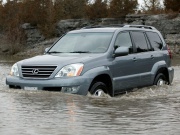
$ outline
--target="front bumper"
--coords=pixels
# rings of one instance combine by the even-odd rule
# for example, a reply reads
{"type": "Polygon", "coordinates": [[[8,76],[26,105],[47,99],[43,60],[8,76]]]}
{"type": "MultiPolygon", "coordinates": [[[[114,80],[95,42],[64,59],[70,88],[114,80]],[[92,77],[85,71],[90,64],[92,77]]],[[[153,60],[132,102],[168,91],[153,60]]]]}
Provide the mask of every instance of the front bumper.
{"type": "MultiPolygon", "coordinates": [[[[87,95],[89,87],[90,87],[91,80],[90,78],[86,78],[82,76],[66,78],[62,78],[44,79],[25,79],[18,77],[11,76],[7,76],[6,80],[6,84],[10,86],[14,86],[23,89],[26,87],[35,87],[39,90],[48,90],[48,88],[53,88],[58,89],[56,88],[73,87],[77,87],[79,88],[75,91],[70,92],[70,93],[82,95],[87,95]]],[[[60,90],[61,92],[61,89],[60,90]]]]}

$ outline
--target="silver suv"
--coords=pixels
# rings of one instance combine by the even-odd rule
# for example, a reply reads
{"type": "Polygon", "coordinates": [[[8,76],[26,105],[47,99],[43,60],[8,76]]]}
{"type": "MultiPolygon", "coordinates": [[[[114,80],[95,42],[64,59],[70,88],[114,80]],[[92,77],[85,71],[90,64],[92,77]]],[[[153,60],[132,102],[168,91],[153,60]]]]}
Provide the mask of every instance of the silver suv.
{"type": "Polygon", "coordinates": [[[174,70],[171,66],[171,53],[162,36],[158,30],[151,26],[137,25],[118,25],[114,26],[100,26],[86,27],[79,30],[70,31],[59,39],[52,47],[46,49],[44,55],[38,56],[20,61],[13,65],[10,74],[6,79],[6,83],[11,88],[21,88],[27,90],[56,90],[67,93],[71,93],[85,95],[89,92],[96,96],[102,96],[103,93],[107,93],[111,96],[118,94],[133,88],[155,85],[171,84],[174,76],[174,70]]]}

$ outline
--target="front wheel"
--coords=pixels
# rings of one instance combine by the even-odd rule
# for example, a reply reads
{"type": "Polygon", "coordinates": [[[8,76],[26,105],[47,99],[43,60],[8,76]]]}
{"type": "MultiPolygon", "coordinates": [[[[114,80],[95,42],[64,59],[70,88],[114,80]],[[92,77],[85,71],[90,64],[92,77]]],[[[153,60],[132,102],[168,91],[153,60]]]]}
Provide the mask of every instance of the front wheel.
{"type": "Polygon", "coordinates": [[[96,82],[94,83],[93,83],[92,87],[91,87],[89,92],[94,96],[101,97],[102,97],[106,94],[104,93],[107,93],[107,86],[102,82],[96,82]]]}
{"type": "Polygon", "coordinates": [[[166,84],[168,84],[168,82],[164,74],[160,73],[155,77],[154,84],[154,85],[161,86],[162,86],[166,84]]]}

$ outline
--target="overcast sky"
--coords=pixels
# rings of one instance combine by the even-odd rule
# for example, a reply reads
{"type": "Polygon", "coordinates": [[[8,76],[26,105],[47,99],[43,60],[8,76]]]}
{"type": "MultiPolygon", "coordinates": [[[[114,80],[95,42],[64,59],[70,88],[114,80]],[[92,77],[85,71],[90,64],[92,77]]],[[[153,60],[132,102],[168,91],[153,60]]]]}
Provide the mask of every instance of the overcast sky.
{"type": "MultiPolygon", "coordinates": [[[[143,4],[143,0],[138,0],[139,5],[140,4],[143,4]]],[[[163,4],[163,0],[159,0],[161,4],[163,4]]]]}
{"type": "MultiPolygon", "coordinates": [[[[138,2],[141,6],[143,4],[143,0],[138,0],[138,2]]],[[[3,2],[6,2],[6,0],[3,0],[3,2]]],[[[162,2],[164,0],[160,0],[162,4],[162,2]]]]}
{"type": "MultiPolygon", "coordinates": [[[[138,0],[139,4],[142,4],[142,1],[144,0],[138,0]]],[[[6,2],[6,0],[3,0],[3,2],[6,2]]]]}

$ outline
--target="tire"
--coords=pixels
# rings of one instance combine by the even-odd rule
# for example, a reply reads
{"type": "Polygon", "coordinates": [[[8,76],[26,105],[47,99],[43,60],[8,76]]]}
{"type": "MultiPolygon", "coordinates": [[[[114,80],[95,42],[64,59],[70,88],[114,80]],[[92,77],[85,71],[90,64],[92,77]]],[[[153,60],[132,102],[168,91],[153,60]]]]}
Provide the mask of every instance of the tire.
{"type": "Polygon", "coordinates": [[[15,86],[11,85],[9,85],[9,88],[15,88],[15,86]]]}
{"type": "Polygon", "coordinates": [[[96,82],[92,84],[92,86],[89,91],[93,96],[102,97],[103,97],[106,92],[107,94],[107,86],[102,82],[96,82]]]}
{"type": "Polygon", "coordinates": [[[160,74],[156,74],[158,75],[156,76],[154,81],[154,85],[161,86],[166,85],[164,84],[168,84],[168,82],[165,75],[161,73],[158,73],[160,74]]]}

